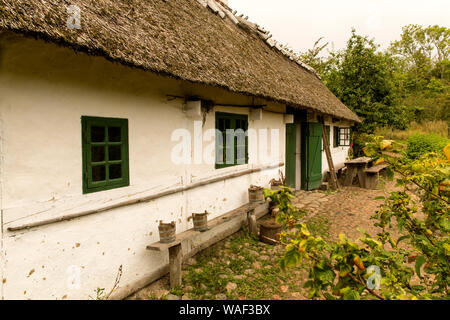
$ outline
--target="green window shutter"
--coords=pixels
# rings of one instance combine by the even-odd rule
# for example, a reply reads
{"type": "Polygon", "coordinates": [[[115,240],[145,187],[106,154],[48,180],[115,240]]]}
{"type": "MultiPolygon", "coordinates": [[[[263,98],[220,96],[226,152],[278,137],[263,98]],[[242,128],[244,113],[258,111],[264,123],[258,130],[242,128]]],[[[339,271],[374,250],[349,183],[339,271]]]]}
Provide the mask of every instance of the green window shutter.
{"type": "Polygon", "coordinates": [[[339,145],[339,127],[335,126],[332,128],[334,129],[333,138],[333,147],[338,147],[339,145]]]}
{"type": "Polygon", "coordinates": [[[317,188],[321,186],[322,180],[322,155],[321,151],[322,147],[322,124],[318,123],[308,123],[307,160],[307,190],[312,190],[317,188]]]}
{"type": "Polygon", "coordinates": [[[294,124],[286,124],[286,145],[285,149],[286,154],[285,169],[286,187],[287,186],[294,189],[296,188],[296,144],[297,126],[294,122],[294,124]]]}
{"type": "Polygon", "coordinates": [[[128,119],[106,118],[81,116],[82,128],[82,137],[83,183],[83,193],[88,193],[100,191],[127,186],[129,185],[129,162],[128,139],[128,119]]]}
{"type": "Polygon", "coordinates": [[[248,116],[236,114],[218,112],[215,114],[216,118],[216,162],[215,167],[216,169],[248,163],[248,138],[247,134],[248,126],[248,116]]]}

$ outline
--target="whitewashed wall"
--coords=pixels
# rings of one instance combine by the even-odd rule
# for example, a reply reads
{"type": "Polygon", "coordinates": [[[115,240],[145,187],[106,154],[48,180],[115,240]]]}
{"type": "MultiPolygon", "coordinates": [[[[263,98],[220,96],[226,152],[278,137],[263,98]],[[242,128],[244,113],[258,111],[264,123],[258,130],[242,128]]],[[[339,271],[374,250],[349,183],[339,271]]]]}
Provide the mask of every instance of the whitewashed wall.
{"type": "MultiPolygon", "coordinates": [[[[250,164],[217,170],[210,164],[175,165],[171,158],[171,150],[178,142],[171,141],[171,134],[176,129],[184,128],[193,133],[195,124],[183,111],[183,100],[175,97],[190,95],[213,100],[221,104],[267,104],[261,120],[249,121],[249,128],[257,130],[279,130],[277,158],[266,164],[277,164],[285,161],[285,141],[284,106],[231,93],[221,89],[201,86],[126,67],[99,57],[92,57],[50,44],[17,36],[2,36],[0,41],[0,204],[2,212],[0,278],[0,294],[3,299],[87,299],[98,288],[109,288],[113,285],[119,265],[124,265],[120,287],[126,287],[149,277],[168,262],[167,254],[148,251],[144,247],[159,240],[157,228],[158,220],[177,221],[177,232],[192,228],[192,221],[186,221],[190,213],[208,210],[213,218],[242,205],[248,201],[247,189],[250,184],[267,186],[270,179],[278,177],[278,168],[230,179],[144,203],[119,208],[67,221],[11,232],[7,228],[41,221],[80,211],[99,208],[126,200],[134,199],[220,175],[235,172],[257,166],[250,164]],[[127,118],[129,122],[129,150],[130,186],[122,188],[82,195],[81,115],[127,118]],[[76,278],[79,270],[80,287],[69,283],[76,278]]],[[[249,108],[217,106],[206,115],[202,132],[215,127],[214,111],[248,114],[249,108]]],[[[331,148],[335,164],[344,163],[349,147],[331,148]]],[[[323,172],[329,167],[323,155],[323,172]]],[[[250,153],[250,161],[256,154],[250,153]]],[[[203,147],[212,142],[205,141],[203,147]]]]}
{"type": "MultiPolygon", "coordinates": [[[[179,128],[193,129],[193,123],[182,111],[182,100],[166,96],[199,95],[219,102],[237,104],[250,104],[250,98],[155,75],[109,62],[99,57],[92,57],[40,41],[24,39],[20,37],[8,37],[0,40],[0,99],[1,151],[0,174],[2,222],[1,297],[5,299],[87,299],[98,288],[112,288],[119,265],[123,265],[123,274],[120,285],[125,286],[147,277],[169,261],[167,255],[146,250],[146,245],[159,240],[157,226],[159,220],[177,220],[177,232],[193,227],[187,219],[191,212],[209,210],[213,218],[248,202],[247,188],[251,184],[267,185],[270,179],[278,177],[278,168],[215,183],[211,185],[172,195],[152,201],[120,208],[71,220],[14,232],[6,231],[8,227],[42,220],[81,210],[97,208],[119,201],[151,194],[172,186],[183,185],[223,173],[239,171],[253,166],[247,165],[217,170],[211,165],[174,165],[171,160],[171,148],[177,143],[170,140],[172,131],[179,128]],[[127,118],[129,122],[130,187],[122,188],[82,195],[81,115],[127,118]],[[76,270],[80,270],[80,287],[69,284],[77,275],[76,270]]],[[[279,157],[274,163],[284,161],[285,127],[282,114],[284,106],[269,104],[262,120],[250,121],[249,127],[256,129],[279,129],[279,157]]],[[[214,127],[214,111],[249,113],[248,108],[218,107],[207,115],[203,131],[214,127]]]]}

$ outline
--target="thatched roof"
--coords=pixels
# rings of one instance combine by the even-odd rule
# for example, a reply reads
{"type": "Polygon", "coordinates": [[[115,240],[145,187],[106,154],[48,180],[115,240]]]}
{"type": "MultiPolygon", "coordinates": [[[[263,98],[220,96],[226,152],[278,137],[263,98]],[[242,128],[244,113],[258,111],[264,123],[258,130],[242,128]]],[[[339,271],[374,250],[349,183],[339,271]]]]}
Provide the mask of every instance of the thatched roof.
{"type": "Polygon", "coordinates": [[[289,52],[270,39],[267,32],[243,18],[234,16],[226,7],[212,0],[0,0],[0,28],[37,37],[95,55],[101,55],[124,64],[167,75],[180,79],[225,88],[231,91],[259,97],[287,104],[293,106],[310,108],[319,112],[350,120],[359,121],[358,117],[336,98],[319,79],[311,68],[299,62],[289,52]],[[66,24],[69,17],[67,10],[68,5],[77,5],[81,10],[81,29],[69,29],[66,24]]]}

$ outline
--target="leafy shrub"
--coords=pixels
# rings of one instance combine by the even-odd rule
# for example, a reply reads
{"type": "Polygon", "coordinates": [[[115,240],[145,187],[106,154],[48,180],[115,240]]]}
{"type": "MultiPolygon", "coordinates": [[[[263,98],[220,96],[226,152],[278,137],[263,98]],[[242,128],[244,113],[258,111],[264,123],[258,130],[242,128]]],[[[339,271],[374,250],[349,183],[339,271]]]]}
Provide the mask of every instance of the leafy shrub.
{"type": "MultiPolygon", "coordinates": [[[[376,163],[381,161],[389,163],[391,170],[398,174],[397,186],[402,188],[398,191],[394,191],[386,198],[384,203],[371,218],[375,220],[374,226],[379,227],[379,232],[374,236],[361,229],[362,236],[358,242],[350,241],[343,232],[339,236],[339,241],[327,240],[311,234],[305,223],[297,223],[293,232],[280,232],[280,240],[285,246],[285,255],[280,265],[283,269],[301,264],[309,269],[308,279],[303,286],[309,289],[308,299],[350,300],[369,299],[391,300],[446,299],[450,296],[450,225],[449,221],[450,199],[446,191],[447,179],[450,173],[450,161],[444,158],[437,157],[435,153],[429,153],[415,160],[405,157],[398,158],[395,154],[403,154],[403,148],[396,141],[387,140],[380,136],[368,136],[369,140],[364,148],[365,155],[374,158],[376,163]],[[392,235],[387,228],[394,226],[394,221],[398,235],[392,235]]],[[[388,174],[388,178],[392,180],[393,176],[388,174]]]]}
{"type": "Polygon", "coordinates": [[[412,159],[416,159],[423,155],[427,153],[434,152],[441,154],[443,154],[443,149],[446,145],[450,143],[450,139],[444,138],[438,135],[430,134],[416,134],[409,137],[408,142],[408,146],[407,153],[408,157],[412,159]]]}

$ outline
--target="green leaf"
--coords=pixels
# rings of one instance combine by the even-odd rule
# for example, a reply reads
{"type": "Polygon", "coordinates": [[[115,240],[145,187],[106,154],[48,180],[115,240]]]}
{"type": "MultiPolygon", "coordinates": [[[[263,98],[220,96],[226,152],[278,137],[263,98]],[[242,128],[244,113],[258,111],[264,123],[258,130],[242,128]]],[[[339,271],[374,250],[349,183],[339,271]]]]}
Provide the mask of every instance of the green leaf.
{"type": "Polygon", "coordinates": [[[280,267],[284,272],[286,270],[285,259],[281,259],[280,262],[280,267]]]}
{"type": "Polygon", "coordinates": [[[386,198],[383,196],[378,196],[373,199],[374,200],[383,200],[386,198]]]}
{"type": "Polygon", "coordinates": [[[358,292],[353,290],[349,290],[344,293],[343,298],[345,300],[360,300],[360,296],[358,292]]]}
{"type": "Polygon", "coordinates": [[[420,256],[416,259],[415,270],[416,272],[419,277],[422,278],[421,273],[420,275],[420,270],[422,266],[422,265],[426,263],[426,258],[424,256],[420,256]]]}
{"type": "Polygon", "coordinates": [[[397,245],[402,241],[406,239],[410,238],[410,235],[403,235],[405,236],[400,236],[402,237],[398,238],[397,243],[397,245]]]}
{"type": "Polygon", "coordinates": [[[336,298],[330,294],[326,292],[323,293],[324,297],[328,300],[336,300],[336,298]]]}
{"type": "Polygon", "coordinates": [[[412,290],[417,291],[422,291],[426,289],[424,286],[420,285],[413,285],[411,288],[412,290]]]}
{"type": "Polygon", "coordinates": [[[335,277],[335,273],[334,272],[330,270],[326,270],[326,271],[318,273],[318,279],[322,281],[324,283],[328,283],[333,281],[335,277]]]}
{"type": "Polygon", "coordinates": [[[449,232],[450,230],[450,220],[447,218],[442,218],[439,223],[442,228],[444,232],[449,232]]]}
{"type": "Polygon", "coordinates": [[[284,260],[284,266],[288,268],[291,267],[293,267],[297,265],[300,259],[300,255],[298,251],[294,250],[289,250],[291,251],[287,251],[283,260],[284,260]]]}
{"type": "Polygon", "coordinates": [[[394,176],[394,172],[391,167],[387,167],[386,170],[386,175],[388,179],[388,180],[392,181],[394,176]]]}

